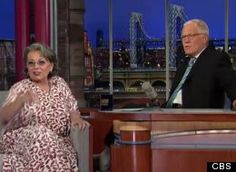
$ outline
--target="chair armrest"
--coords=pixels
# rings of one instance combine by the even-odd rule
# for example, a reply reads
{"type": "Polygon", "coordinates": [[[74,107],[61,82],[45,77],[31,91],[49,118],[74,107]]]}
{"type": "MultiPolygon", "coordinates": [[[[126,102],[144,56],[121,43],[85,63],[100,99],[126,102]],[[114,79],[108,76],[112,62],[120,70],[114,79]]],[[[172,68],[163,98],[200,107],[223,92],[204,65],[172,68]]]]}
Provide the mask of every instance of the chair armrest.
{"type": "Polygon", "coordinates": [[[85,130],[81,130],[78,128],[74,128],[74,126],[71,130],[70,136],[74,147],[77,153],[78,157],[78,162],[79,170],[82,172],[89,172],[90,170],[89,161],[90,163],[89,154],[89,127],[86,127],[85,130]]]}

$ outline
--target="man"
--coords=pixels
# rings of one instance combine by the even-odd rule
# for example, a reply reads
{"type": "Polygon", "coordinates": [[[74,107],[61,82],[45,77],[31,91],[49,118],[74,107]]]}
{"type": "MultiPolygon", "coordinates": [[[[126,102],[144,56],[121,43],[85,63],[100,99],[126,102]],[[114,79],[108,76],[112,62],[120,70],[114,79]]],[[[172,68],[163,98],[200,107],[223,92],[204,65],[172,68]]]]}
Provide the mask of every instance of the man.
{"type": "Polygon", "coordinates": [[[184,50],[186,57],[185,59],[178,69],[176,73],[175,79],[172,86],[169,99],[166,104],[166,107],[169,108],[175,107],[176,104],[183,108],[223,108],[225,99],[225,92],[230,99],[233,107],[236,107],[236,76],[233,70],[231,62],[229,57],[226,53],[217,51],[209,47],[209,30],[207,25],[204,21],[197,19],[193,19],[186,22],[183,28],[181,37],[184,50]]]}

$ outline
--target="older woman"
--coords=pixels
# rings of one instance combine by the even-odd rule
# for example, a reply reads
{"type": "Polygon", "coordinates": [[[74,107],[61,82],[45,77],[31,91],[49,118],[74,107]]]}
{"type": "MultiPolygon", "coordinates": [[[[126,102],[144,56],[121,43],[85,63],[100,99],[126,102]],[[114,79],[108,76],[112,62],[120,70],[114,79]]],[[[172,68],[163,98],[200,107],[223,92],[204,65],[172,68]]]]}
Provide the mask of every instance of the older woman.
{"type": "Polygon", "coordinates": [[[82,129],[89,125],[88,123],[80,118],[80,114],[77,110],[77,102],[67,84],[61,77],[55,75],[57,62],[55,54],[50,48],[45,45],[38,43],[34,43],[25,49],[24,56],[27,78],[15,83],[10,89],[9,94],[1,108],[0,114],[1,120],[7,122],[6,127],[2,130],[1,141],[1,148],[4,153],[3,164],[3,171],[63,171],[78,171],[76,155],[69,136],[71,125],[76,125],[82,129]],[[72,120],[74,124],[70,124],[72,120]]]}

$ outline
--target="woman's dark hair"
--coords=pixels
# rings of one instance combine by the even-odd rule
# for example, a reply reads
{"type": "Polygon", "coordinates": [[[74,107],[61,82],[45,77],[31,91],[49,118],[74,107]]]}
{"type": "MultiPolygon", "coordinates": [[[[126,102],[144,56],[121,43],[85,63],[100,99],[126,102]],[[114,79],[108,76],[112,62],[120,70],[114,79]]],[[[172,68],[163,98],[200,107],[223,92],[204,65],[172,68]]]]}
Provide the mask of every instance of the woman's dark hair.
{"type": "Polygon", "coordinates": [[[54,64],[53,71],[48,74],[48,78],[49,78],[57,74],[57,60],[55,52],[48,46],[46,44],[40,43],[34,43],[29,46],[25,48],[24,53],[25,72],[25,73],[28,78],[28,70],[26,66],[27,62],[28,54],[31,52],[37,51],[38,52],[51,63],[54,64]]]}

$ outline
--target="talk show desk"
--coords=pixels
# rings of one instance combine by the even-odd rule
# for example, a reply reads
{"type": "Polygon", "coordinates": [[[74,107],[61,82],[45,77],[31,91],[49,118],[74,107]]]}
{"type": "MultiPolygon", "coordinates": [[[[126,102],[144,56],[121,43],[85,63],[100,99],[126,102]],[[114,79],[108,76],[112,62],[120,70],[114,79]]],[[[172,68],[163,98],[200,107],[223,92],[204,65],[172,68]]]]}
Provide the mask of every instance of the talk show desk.
{"type": "MultiPolygon", "coordinates": [[[[213,109],[159,109],[151,108],[149,109],[116,109],[112,111],[91,111],[86,117],[93,127],[93,154],[97,154],[101,153],[109,142],[107,138],[112,134],[116,135],[115,144],[110,145],[111,149],[111,172],[131,172],[129,171],[139,172],[203,172],[207,171],[207,162],[236,162],[236,112],[227,110],[213,109]]],[[[211,163],[209,168],[212,168],[211,163]]]]}

